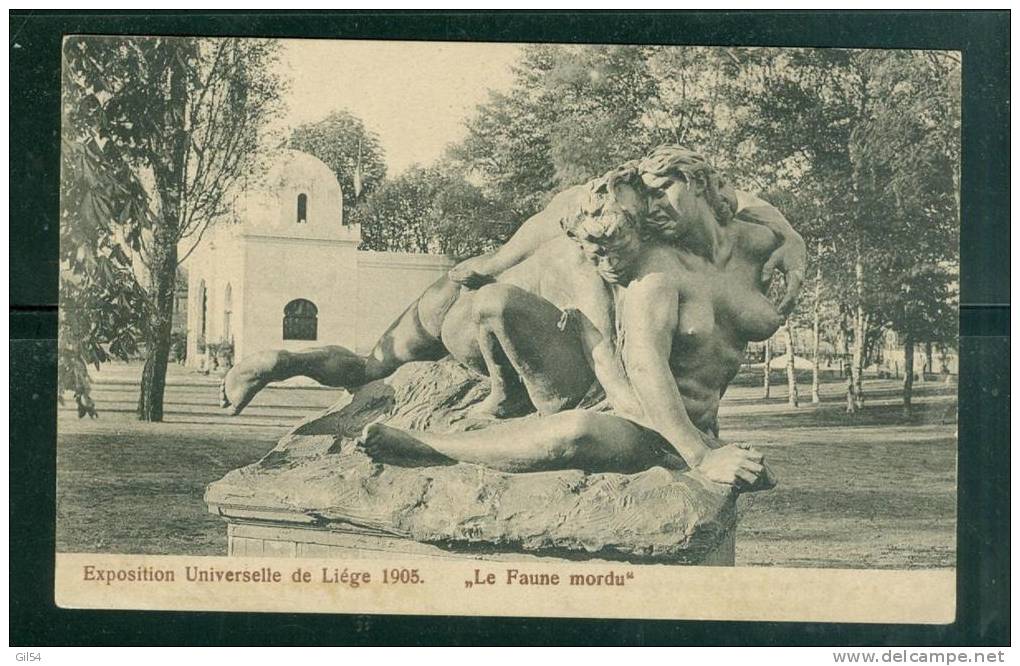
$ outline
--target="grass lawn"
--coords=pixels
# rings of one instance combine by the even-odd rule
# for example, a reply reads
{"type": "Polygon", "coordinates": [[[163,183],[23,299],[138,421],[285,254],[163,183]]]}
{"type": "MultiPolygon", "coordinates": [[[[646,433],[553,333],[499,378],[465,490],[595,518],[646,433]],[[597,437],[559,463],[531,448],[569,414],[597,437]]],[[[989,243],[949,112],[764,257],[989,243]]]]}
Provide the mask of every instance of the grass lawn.
{"type": "MultiPolygon", "coordinates": [[[[783,385],[775,386],[772,400],[762,401],[758,387],[737,385],[727,394],[720,418],[725,440],[755,442],[764,452],[781,481],[775,490],[741,497],[737,548],[737,565],[893,568],[950,567],[955,565],[956,450],[955,386],[921,383],[913,416],[905,419],[898,399],[897,382],[876,380],[867,383],[868,404],[861,415],[845,415],[838,380],[824,384],[821,405],[786,406],[783,385]]],[[[136,389],[129,380],[96,384],[100,420],[78,422],[69,406],[60,411],[57,466],[57,549],[63,552],[105,552],[222,555],[227,551],[224,521],[208,512],[202,499],[205,486],[234,468],[255,461],[269,450],[291,424],[333,402],[339,393],[309,388],[270,389],[261,394],[244,417],[223,417],[215,407],[215,383],[183,377],[170,385],[166,424],[147,424],[134,421],[131,412],[136,389]]]]}

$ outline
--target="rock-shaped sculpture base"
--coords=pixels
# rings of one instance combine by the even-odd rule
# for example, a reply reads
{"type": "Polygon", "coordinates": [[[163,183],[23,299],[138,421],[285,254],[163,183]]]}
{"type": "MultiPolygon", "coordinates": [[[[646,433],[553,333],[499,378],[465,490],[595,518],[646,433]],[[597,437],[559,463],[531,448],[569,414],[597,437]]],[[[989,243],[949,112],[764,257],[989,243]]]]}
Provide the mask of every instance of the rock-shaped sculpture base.
{"type": "Polygon", "coordinates": [[[526,556],[683,564],[732,564],[735,499],[730,492],[696,475],[656,467],[633,475],[609,473],[588,474],[574,470],[513,475],[470,464],[427,467],[404,467],[375,463],[355,442],[365,425],[380,418],[397,427],[444,432],[481,428],[493,421],[473,416],[470,409],[486,397],[486,384],[452,361],[407,364],[389,378],[360,388],[351,400],[299,425],[259,462],[233,471],[208,487],[205,498],[210,509],[230,522],[231,555],[349,556],[356,551],[393,551],[392,555],[456,555],[505,559],[526,556]]]}

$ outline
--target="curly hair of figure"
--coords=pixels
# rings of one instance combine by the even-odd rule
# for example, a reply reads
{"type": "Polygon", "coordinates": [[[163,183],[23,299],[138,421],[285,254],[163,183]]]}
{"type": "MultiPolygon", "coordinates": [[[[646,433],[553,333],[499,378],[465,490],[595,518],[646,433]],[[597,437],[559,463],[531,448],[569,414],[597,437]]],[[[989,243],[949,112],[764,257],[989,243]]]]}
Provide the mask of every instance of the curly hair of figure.
{"type": "Polygon", "coordinates": [[[637,225],[643,237],[660,239],[673,244],[680,242],[686,234],[686,227],[673,215],[649,215],[648,202],[679,181],[690,184],[700,182],[704,187],[704,195],[712,210],[718,224],[723,227],[731,221],[736,211],[736,198],[734,188],[701,154],[677,145],[665,145],[657,148],[644,158],[629,161],[586,183],[587,195],[580,200],[577,207],[561,220],[561,225],[568,235],[575,235],[583,224],[585,233],[594,238],[610,237],[622,223],[637,225]]]}

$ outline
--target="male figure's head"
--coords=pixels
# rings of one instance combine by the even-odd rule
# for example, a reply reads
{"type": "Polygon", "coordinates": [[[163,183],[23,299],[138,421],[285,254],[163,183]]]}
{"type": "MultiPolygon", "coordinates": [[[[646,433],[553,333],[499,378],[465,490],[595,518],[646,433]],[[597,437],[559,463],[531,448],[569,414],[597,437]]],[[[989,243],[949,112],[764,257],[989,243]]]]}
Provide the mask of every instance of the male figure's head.
{"type": "Polygon", "coordinates": [[[603,279],[610,283],[627,283],[641,252],[642,238],[639,216],[643,214],[640,198],[632,188],[614,182],[605,176],[589,182],[586,186],[585,193],[577,208],[561,220],[561,225],[568,236],[578,244],[587,259],[593,263],[603,279]]]}

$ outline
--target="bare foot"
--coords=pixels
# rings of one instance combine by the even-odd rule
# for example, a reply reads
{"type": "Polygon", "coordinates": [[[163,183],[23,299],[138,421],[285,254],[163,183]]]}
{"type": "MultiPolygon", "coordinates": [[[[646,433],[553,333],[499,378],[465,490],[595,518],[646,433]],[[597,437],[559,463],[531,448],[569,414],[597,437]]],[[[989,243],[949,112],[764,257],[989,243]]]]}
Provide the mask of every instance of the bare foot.
{"type": "Polygon", "coordinates": [[[515,390],[509,390],[508,394],[498,391],[494,391],[483,401],[473,409],[478,415],[500,419],[509,418],[520,416],[533,412],[535,409],[522,386],[515,390]]]}
{"type": "Polygon", "coordinates": [[[267,382],[261,380],[235,365],[227,374],[220,383],[220,407],[229,409],[230,415],[238,415],[251,401],[260,390],[266,386],[267,382]]]}
{"type": "Polygon", "coordinates": [[[417,467],[455,464],[457,462],[439,453],[419,439],[402,430],[374,422],[365,427],[357,443],[375,462],[407,467],[417,467]]]}

